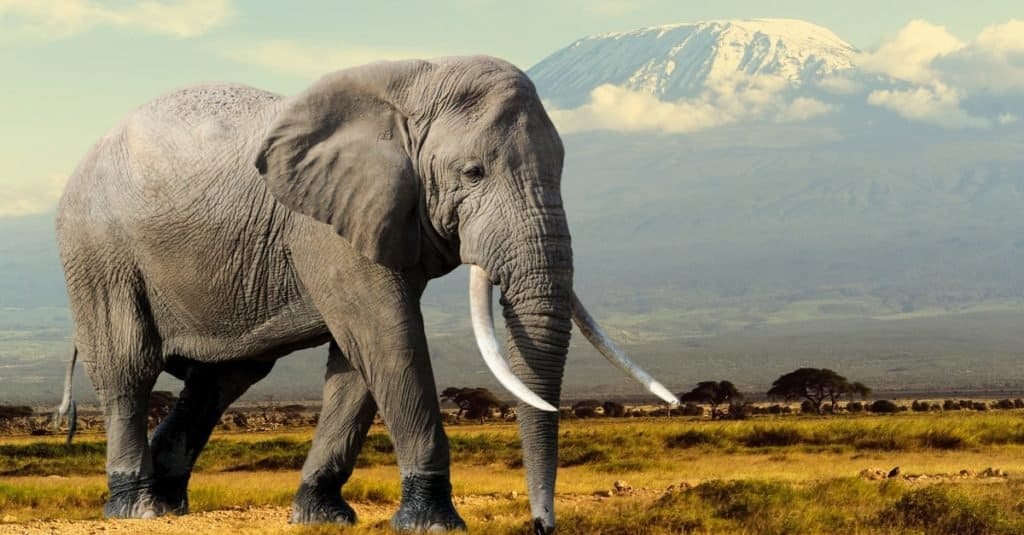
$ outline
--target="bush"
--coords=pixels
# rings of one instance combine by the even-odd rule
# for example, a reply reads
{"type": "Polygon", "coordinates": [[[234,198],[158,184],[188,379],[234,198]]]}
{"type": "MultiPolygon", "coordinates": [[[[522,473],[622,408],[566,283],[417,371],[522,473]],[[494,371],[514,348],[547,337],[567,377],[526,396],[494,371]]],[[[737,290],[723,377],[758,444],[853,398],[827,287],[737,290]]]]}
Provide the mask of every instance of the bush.
{"type": "Polygon", "coordinates": [[[697,416],[702,417],[704,414],[704,408],[696,404],[692,403],[687,403],[679,408],[679,414],[686,416],[697,416]]]}
{"type": "Polygon", "coordinates": [[[748,403],[735,403],[729,405],[728,409],[724,417],[727,419],[736,420],[747,420],[753,413],[753,406],[748,403]]]}
{"type": "Polygon", "coordinates": [[[962,449],[967,445],[964,437],[952,431],[944,430],[929,430],[920,437],[922,445],[926,447],[938,449],[962,449]]]}
{"type": "Polygon", "coordinates": [[[913,400],[911,407],[912,411],[917,412],[928,412],[930,407],[928,403],[923,401],[913,400]]]}
{"type": "Polygon", "coordinates": [[[955,401],[951,399],[946,399],[943,403],[942,408],[946,411],[952,411],[961,410],[961,405],[955,401]]]}
{"type": "Polygon", "coordinates": [[[1009,399],[1005,399],[997,401],[993,404],[995,408],[1003,410],[1009,410],[1015,408],[1014,402],[1009,399]]]}
{"type": "Polygon", "coordinates": [[[0,405],[0,420],[27,417],[32,416],[34,412],[32,408],[27,406],[0,405]]]}
{"type": "Polygon", "coordinates": [[[767,427],[755,426],[746,437],[742,439],[743,444],[749,447],[766,447],[789,446],[797,444],[803,440],[803,436],[798,429],[789,427],[767,427]]]}
{"type": "Polygon", "coordinates": [[[963,400],[959,400],[959,402],[961,409],[963,409],[968,410],[973,409],[973,402],[969,400],[965,400],[961,399],[963,400]]]}
{"type": "Polygon", "coordinates": [[[853,413],[858,413],[864,411],[865,407],[864,403],[857,401],[853,402],[847,403],[846,408],[847,411],[853,413]]]}
{"type": "Polygon", "coordinates": [[[800,408],[800,412],[803,414],[818,414],[817,409],[813,403],[805,400],[801,403],[800,408]]]}
{"type": "Polygon", "coordinates": [[[1017,398],[1013,400],[1014,406],[1014,408],[1024,408],[1024,399],[1018,398],[1017,398]]]}
{"type": "Polygon", "coordinates": [[[717,446],[720,442],[719,438],[707,432],[693,430],[689,430],[684,432],[670,436],[666,440],[666,446],[670,448],[679,448],[683,449],[700,446],[717,446]]]}
{"type": "Polygon", "coordinates": [[[953,494],[940,487],[929,487],[907,493],[894,504],[880,514],[879,519],[883,525],[899,528],[921,529],[930,535],[986,535],[1001,532],[998,511],[990,504],[983,504],[969,500],[962,496],[953,494]]]}
{"type": "Polygon", "coordinates": [[[973,402],[972,408],[976,411],[980,411],[984,412],[989,410],[989,406],[987,403],[983,402],[973,402]]]}
{"type": "Polygon", "coordinates": [[[870,412],[876,413],[889,414],[899,412],[900,408],[897,404],[889,400],[877,400],[870,404],[870,412]]]}

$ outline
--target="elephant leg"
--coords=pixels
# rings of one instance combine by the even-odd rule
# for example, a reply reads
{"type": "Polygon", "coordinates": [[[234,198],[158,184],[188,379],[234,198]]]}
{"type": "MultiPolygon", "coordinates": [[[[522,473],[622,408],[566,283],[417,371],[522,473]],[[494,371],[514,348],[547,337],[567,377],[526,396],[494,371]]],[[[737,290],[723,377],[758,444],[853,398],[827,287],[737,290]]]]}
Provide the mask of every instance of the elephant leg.
{"type": "Polygon", "coordinates": [[[394,442],[402,481],[402,503],[392,520],[392,526],[401,531],[424,531],[430,529],[465,529],[465,524],[452,505],[449,460],[449,444],[442,425],[440,408],[419,307],[419,296],[423,288],[411,289],[403,277],[349,253],[335,256],[341,265],[334,269],[309,272],[305,281],[328,327],[354,369],[358,370],[377,405],[394,442]],[[344,273],[359,273],[368,280],[356,282],[340,280],[344,273]],[[345,265],[345,261],[355,262],[353,266],[345,265]]]}
{"type": "Polygon", "coordinates": [[[291,522],[304,524],[317,523],[354,524],[357,515],[341,496],[341,488],[351,475],[357,458],[378,409],[359,372],[353,368],[336,343],[332,341],[330,345],[322,409],[310,451],[302,468],[302,480],[292,506],[291,522]]]}
{"type": "Polygon", "coordinates": [[[187,488],[193,466],[225,410],[253,384],[264,378],[272,369],[275,360],[248,360],[216,364],[190,364],[184,379],[184,387],[173,410],[160,424],[153,434],[150,443],[153,456],[155,481],[154,492],[163,501],[172,507],[171,512],[185,515],[188,511],[187,488]]]}
{"type": "Polygon", "coordinates": [[[119,518],[150,518],[164,514],[172,508],[153,493],[155,481],[151,454],[147,439],[147,419],[149,396],[163,365],[155,330],[148,321],[148,309],[144,296],[131,288],[118,285],[105,286],[98,284],[92,287],[95,294],[85,297],[73,292],[72,305],[76,313],[75,344],[101,404],[106,428],[106,468],[110,496],[104,507],[104,516],[119,518]]]}

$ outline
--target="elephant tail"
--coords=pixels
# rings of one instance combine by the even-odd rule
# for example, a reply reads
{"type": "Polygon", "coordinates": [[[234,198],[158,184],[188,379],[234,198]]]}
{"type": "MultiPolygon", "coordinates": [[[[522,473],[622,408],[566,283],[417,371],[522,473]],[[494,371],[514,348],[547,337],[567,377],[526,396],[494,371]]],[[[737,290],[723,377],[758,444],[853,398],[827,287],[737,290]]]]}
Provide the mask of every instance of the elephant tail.
{"type": "Polygon", "coordinates": [[[67,444],[71,443],[77,428],[77,411],[76,404],[72,396],[72,383],[74,371],[78,353],[77,347],[75,347],[68,365],[66,373],[62,401],[56,412],[54,419],[54,426],[58,428],[62,420],[66,414],[68,418],[68,425],[67,444]]]}

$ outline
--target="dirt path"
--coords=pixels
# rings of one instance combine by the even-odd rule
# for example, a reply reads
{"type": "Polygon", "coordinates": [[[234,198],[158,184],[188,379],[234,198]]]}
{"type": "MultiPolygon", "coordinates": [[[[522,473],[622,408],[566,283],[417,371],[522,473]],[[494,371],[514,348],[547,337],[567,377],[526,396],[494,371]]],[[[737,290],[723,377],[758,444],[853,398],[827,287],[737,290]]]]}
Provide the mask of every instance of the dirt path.
{"type": "MultiPolygon", "coordinates": [[[[196,535],[210,533],[236,535],[251,535],[321,533],[326,531],[288,525],[289,508],[277,506],[253,506],[194,513],[178,517],[172,516],[149,520],[34,520],[22,522],[0,514],[0,535],[119,535],[123,534],[180,535],[196,535]]],[[[390,532],[386,527],[397,505],[359,503],[354,505],[359,515],[360,532],[390,532]]],[[[454,498],[455,503],[464,516],[473,514],[475,508],[511,503],[507,497],[473,495],[454,498]]],[[[559,507],[570,508],[601,502],[605,496],[560,495],[555,499],[559,507]]],[[[488,517],[507,517],[514,520],[523,514],[511,506],[506,514],[489,513],[488,517]]],[[[638,489],[636,493],[631,493],[630,497],[651,496],[661,493],[638,489]]],[[[520,495],[515,499],[526,499],[520,495]]]]}

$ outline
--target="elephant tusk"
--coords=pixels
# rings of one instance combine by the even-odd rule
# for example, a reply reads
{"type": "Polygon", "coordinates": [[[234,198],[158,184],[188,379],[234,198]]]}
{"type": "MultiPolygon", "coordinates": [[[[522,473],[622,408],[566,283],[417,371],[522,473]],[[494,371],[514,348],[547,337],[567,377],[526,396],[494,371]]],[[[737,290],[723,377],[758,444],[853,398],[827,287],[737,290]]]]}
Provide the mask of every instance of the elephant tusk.
{"type": "Polygon", "coordinates": [[[512,371],[500,352],[494,329],[492,305],[492,285],[485,271],[478,266],[472,265],[470,269],[469,291],[470,297],[470,310],[473,329],[477,344],[485,363],[501,384],[520,400],[540,410],[557,412],[557,408],[548,403],[526,386],[512,371]]]}
{"type": "Polygon", "coordinates": [[[584,336],[603,356],[627,375],[642,384],[652,393],[672,405],[678,405],[679,401],[665,386],[655,379],[627,356],[607,335],[582,304],[577,295],[573,293],[573,307],[572,317],[584,336]]]}

